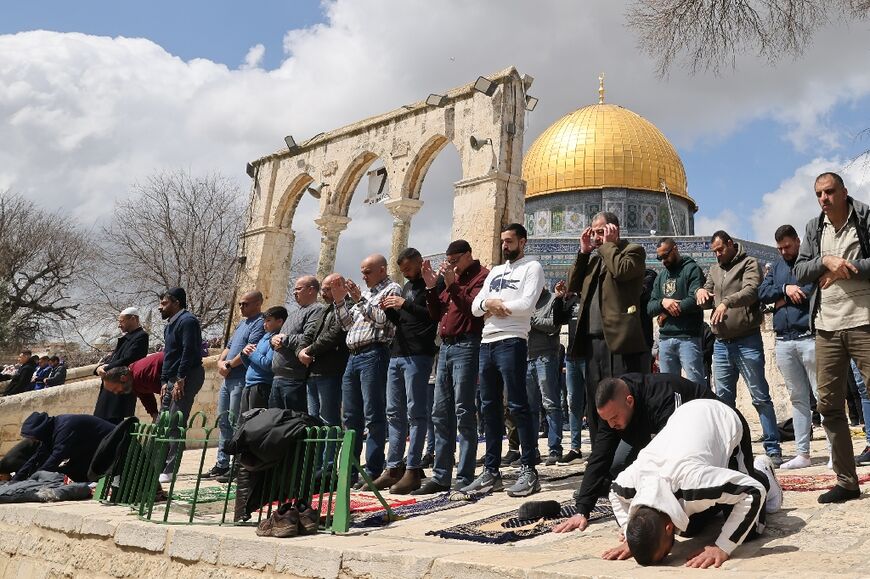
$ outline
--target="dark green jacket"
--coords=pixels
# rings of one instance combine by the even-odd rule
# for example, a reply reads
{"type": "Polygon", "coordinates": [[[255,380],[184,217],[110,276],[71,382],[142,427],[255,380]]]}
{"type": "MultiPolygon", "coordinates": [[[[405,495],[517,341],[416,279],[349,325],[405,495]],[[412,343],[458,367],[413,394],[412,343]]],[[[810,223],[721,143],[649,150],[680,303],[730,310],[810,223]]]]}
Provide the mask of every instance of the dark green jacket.
{"type": "Polygon", "coordinates": [[[703,271],[692,258],[681,256],[680,261],[671,269],[666,268],[658,273],[647,307],[647,315],[654,317],[667,311],[662,307],[662,300],[667,298],[680,300],[681,314],[677,317],[668,316],[660,328],[659,334],[660,338],[675,338],[698,337],[703,334],[703,311],[697,304],[695,294],[704,284],[705,278],[703,271]]]}

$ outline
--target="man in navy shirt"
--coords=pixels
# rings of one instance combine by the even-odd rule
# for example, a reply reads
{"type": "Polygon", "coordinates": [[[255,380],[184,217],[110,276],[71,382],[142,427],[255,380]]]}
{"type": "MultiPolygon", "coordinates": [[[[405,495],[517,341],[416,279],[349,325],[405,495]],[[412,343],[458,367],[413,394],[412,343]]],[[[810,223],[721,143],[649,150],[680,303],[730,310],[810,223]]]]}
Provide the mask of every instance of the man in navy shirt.
{"type": "Polygon", "coordinates": [[[225,378],[219,391],[218,410],[220,435],[216,463],[206,476],[215,477],[225,475],[229,469],[229,457],[225,451],[225,446],[232,436],[234,423],[238,421],[241,394],[245,384],[245,368],[241,356],[242,349],[251,344],[256,345],[264,335],[262,307],[263,297],[261,291],[253,290],[242,295],[238,303],[242,318],[226,347],[221,354],[217,363],[219,374],[225,378]]]}
{"type": "MultiPolygon", "coordinates": [[[[162,411],[169,411],[172,427],[168,433],[169,437],[177,437],[179,433],[179,424],[175,419],[176,412],[181,412],[185,426],[196,395],[204,384],[201,345],[202,341],[200,324],[197,318],[187,310],[186,291],[181,288],[171,288],[161,296],[159,310],[163,319],[168,321],[164,331],[164,361],[161,376],[162,389],[161,393],[162,411]]],[[[178,444],[171,444],[164,469],[159,479],[161,483],[169,483],[177,467],[176,460],[178,449],[178,444]]]]}

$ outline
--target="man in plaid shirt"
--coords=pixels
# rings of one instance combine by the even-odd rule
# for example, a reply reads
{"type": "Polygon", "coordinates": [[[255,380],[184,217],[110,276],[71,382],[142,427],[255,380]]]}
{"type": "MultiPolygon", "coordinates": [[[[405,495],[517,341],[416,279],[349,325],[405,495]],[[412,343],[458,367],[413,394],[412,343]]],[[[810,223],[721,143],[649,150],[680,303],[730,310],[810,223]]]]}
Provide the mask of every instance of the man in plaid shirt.
{"type": "Polygon", "coordinates": [[[384,256],[375,254],[366,258],[361,265],[361,274],[368,289],[364,292],[352,281],[339,276],[332,282],[332,293],[335,300],[336,312],[343,328],[348,332],[346,341],[350,354],[342,382],[343,415],[345,428],[355,430],[358,434],[354,451],[358,459],[362,449],[362,436],[364,428],[368,428],[365,467],[371,477],[376,479],[382,472],[385,465],[386,415],[386,386],[389,361],[389,346],[395,334],[395,325],[389,321],[380,303],[388,296],[401,296],[401,287],[387,277],[387,262],[384,256]]]}

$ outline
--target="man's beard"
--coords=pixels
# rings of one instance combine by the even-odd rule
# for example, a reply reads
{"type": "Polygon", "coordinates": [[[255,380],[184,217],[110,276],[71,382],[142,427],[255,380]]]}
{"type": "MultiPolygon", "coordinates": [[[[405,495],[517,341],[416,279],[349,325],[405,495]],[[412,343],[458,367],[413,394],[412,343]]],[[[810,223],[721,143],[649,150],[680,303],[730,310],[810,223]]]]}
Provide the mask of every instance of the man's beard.
{"type": "Polygon", "coordinates": [[[507,261],[514,261],[518,258],[520,254],[520,249],[514,250],[503,250],[503,258],[507,261]]]}

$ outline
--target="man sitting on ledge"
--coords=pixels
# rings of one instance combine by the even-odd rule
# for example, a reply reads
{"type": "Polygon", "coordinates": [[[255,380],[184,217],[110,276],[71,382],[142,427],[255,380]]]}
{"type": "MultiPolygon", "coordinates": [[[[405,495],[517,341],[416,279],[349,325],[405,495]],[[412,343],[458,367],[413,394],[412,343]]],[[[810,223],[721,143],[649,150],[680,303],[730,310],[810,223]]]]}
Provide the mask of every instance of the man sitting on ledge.
{"type": "Polygon", "coordinates": [[[686,566],[700,568],[719,567],[744,540],[758,536],[764,529],[765,512],[776,512],[782,504],[782,491],[774,476],[771,458],[761,455],[753,463],[750,430],[743,417],[722,402],[702,399],[688,402],[676,409],[665,427],[639,454],[635,462],[618,476],[611,487],[610,500],[618,523],[624,531],[620,545],[605,552],[602,557],[609,560],[633,558],[641,565],[657,564],[671,551],[676,531],[692,536],[717,513],[724,512],[727,517],[715,542],[688,559],[686,566]]]}

